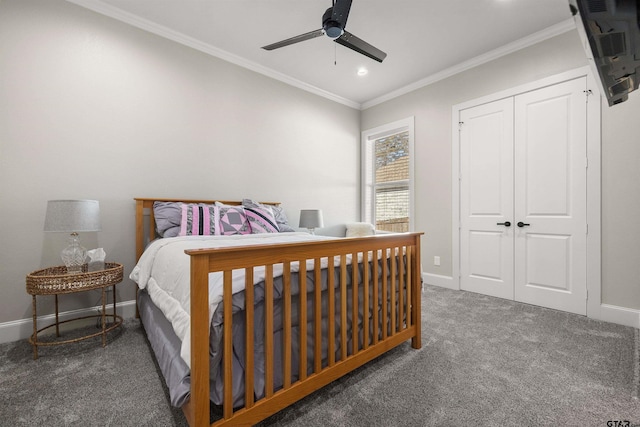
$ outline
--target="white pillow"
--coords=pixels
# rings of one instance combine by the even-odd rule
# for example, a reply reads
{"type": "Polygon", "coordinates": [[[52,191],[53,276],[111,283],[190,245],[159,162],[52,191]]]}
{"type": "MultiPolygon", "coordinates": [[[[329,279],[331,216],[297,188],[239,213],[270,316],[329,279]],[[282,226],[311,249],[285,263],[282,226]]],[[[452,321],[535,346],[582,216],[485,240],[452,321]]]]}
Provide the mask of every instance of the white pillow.
{"type": "Polygon", "coordinates": [[[354,223],[350,223],[346,224],[346,237],[361,237],[370,236],[375,234],[375,230],[372,224],[364,222],[358,222],[354,223]]]}

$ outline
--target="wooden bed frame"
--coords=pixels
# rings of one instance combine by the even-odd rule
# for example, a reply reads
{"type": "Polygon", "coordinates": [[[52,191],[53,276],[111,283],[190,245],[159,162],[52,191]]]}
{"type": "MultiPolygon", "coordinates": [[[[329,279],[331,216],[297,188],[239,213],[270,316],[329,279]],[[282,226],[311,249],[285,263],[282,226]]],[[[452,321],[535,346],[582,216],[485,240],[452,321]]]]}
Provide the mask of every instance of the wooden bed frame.
{"type": "MultiPolygon", "coordinates": [[[[191,398],[182,408],[191,427],[210,425],[209,366],[209,339],[208,272],[223,271],[224,283],[223,305],[224,309],[223,348],[232,348],[232,334],[231,271],[244,268],[248,285],[245,290],[246,306],[253,307],[253,267],[264,266],[266,270],[265,293],[265,396],[256,401],[253,394],[254,382],[253,328],[246,327],[245,407],[234,409],[231,383],[232,365],[231,352],[223,351],[224,402],[222,419],[215,421],[211,426],[255,424],[410,339],[413,348],[421,348],[421,299],[420,238],[423,233],[402,233],[288,244],[246,246],[237,248],[186,250],[191,259],[191,398]],[[321,259],[338,257],[345,266],[347,255],[357,259],[358,253],[364,258],[372,270],[371,277],[382,273],[380,293],[377,286],[363,287],[364,320],[371,320],[372,332],[369,321],[362,321],[360,332],[358,324],[358,286],[346,290],[347,269],[329,263],[328,285],[329,301],[335,301],[338,293],[340,304],[329,304],[329,330],[336,330],[335,312],[341,313],[339,332],[341,353],[336,361],[334,340],[329,340],[328,366],[321,366],[320,287],[315,288],[314,323],[314,372],[308,375],[304,369],[300,369],[300,378],[293,382],[291,376],[291,315],[291,263],[300,262],[300,287],[306,287],[306,275],[313,275],[316,283],[320,283],[321,259]],[[273,267],[283,263],[283,281],[284,285],[283,388],[273,390],[273,267]],[[353,314],[352,345],[347,349],[347,292],[352,292],[353,314]],[[386,302],[389,311],[368,310],[371,301],[373,308],[386,302]],[[393,262],[405,253],[407,263],[393,262]],[[306,260],[314,260],[312,269],[307,271],[306,260]],[[358,345],[359,334],[363,337],[371,337],[358,345]],[[340,273],[337,284],[333,277],[336,270],[340,273]],[[376,259],[383,260],[380,268],[376,259]],[[387,274],[396,279],[388,281],[387,274]]],[[[212,204],[212,200],[136,198],[136,259],[140,258],[147,241],[155,238],[155,225],[152,208],[154,201],[165,201],[212,204]],[[145,234],[144,218],[149,217],[147,234],[145,234]]],[[[300,322],[300,366],[307,366],[307,322],[300,322]]],[[[307,294],[300,292],[299,314],[301,319],[307,318],[307,294]]],[[[254,325],[253,309],[246,309],[246,325],[254,325]]],[[[372,283],[368,268],[363,268],[362,283],[372,283]]],[[[358,269],[352,269],[353,283],[357,283],[358,269]]],[[[241,205],[239,201],[219,201],[226,204],[241,205]]]]}

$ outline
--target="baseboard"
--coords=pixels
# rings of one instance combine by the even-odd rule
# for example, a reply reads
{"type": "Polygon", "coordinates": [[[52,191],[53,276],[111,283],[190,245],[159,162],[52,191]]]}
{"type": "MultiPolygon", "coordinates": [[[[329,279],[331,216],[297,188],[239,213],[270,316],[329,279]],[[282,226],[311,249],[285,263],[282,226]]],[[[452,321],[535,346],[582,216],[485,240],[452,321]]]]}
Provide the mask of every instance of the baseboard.
{"type": "MultiPolygon", "coordinates": [[[[30,318],[2,323],[0,325],[0,344],[10,342],[26,339],[33,333],[33,320],[30,318]]],[[[91,307],[59,313],[59,317],[60,321],[68,320],[81,317],[95,314],[102,306],[91,307]]],[[[122,302],[116,304],[116,312],[125,319],[135,317],[136,311],[136,304],[134,300],[122,302]]],[[[38,329],[55,324],[55,314],[47,314],[49,315],[38,316],[38,329]]],[[[111,306],[107,306],[107,314],[111,306]]]]}
{"type": "Polygon", "coordinates": [[[623,325],[640,329],[640,310],[605,304],[601,304],[599,314],[596,320],[600,320],[623,325]]]}
{"type": "Polygon", "coordinates": [[[447,276],[428,273],[422,273],[422,279],[425,284],[437,286],[446,288],[454,290],[459,290],[459,289],[454,282],[452,276],[447,276]]]}

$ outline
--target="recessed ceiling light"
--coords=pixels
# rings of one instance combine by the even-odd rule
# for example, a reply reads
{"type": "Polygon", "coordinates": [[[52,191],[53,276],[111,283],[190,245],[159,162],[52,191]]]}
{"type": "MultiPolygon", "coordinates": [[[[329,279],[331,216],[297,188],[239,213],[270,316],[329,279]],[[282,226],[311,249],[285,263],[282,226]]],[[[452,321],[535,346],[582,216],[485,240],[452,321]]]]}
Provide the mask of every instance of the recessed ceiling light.
{"type": "Polygon", "coordinates": [[[359,76],[364,76],[368,74],[368,70],[366,68],[362,67],[358,69],[357,74],[359,76]]]}

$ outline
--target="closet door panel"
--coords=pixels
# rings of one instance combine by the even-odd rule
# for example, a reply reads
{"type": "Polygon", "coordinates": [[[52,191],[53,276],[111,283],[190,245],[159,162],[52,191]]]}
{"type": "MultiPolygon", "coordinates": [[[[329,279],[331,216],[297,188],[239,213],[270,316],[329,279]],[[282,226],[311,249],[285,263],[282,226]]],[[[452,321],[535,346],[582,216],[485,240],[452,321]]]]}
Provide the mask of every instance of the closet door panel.
{"type": "MultiPolygon", "coordinates": [[[[524,212],[527,217],[534,216],[569,216],[570,200],[570,171],[569,164],[571,152],[570,123],[568,112],[571,107],[569,97],[563,96],[555,99],[546,99],[540,102],[532,102],[521,112],[524,123],[518,122],[519,126],[525,127],[518,129],[518,139],[520,146],[515,149],[518,154],[518,168],[524,168],[520,171],[519,190],[518,196],[522,198],[524,212]]],[[[528,101],[519,98],[520,103],[528,101]]]]}
{"type": "Polygon", "coordinates": [[[586,79],[582,78],[515,96],[515,300],[580,314],[586,314],[586,104],[585,99],[586,79]]]}
{"type": "Polygon", "coordinates": [[[460,202],[461,276],[461,289],[499,297],[513,299],[513,225],[509,226],[503,224],[513,223],[513,99],[509,98],[460,111],[460,163],[461,169],[460,174],[461,198],[460,202]]]}

